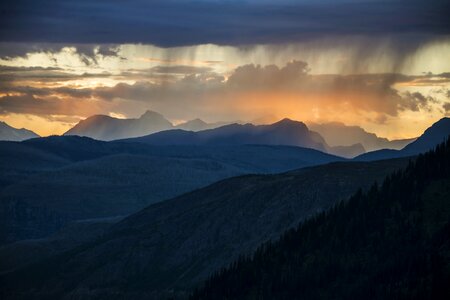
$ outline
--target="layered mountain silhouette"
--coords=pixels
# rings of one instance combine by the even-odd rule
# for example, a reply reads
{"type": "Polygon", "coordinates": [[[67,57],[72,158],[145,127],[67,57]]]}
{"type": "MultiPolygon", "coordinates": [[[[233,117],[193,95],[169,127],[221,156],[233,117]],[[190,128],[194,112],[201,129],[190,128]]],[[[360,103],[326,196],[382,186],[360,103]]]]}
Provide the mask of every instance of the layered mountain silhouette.
{"type": "Polygon", "coordinates": [[[160,132],[142,137],[124,140],[128,142],[134,142],[145,143],[155,145],[233,145],[254,144],[277,145],[286,145],[310,148],[326,152],[329,148],[323,138],[318,134],[309,130],[304,123],[288,119],[284,119],[271,125],[235,124],[228,125],[213,129],[195,132],[180,130],[172,130],[160,132]]]}
{"type": "Polygon", "coordinates": [[[99,140],[107,141],[147,136],[156,133],[160,134],[141,139],[140,142],[144,141],[151,144],[168,145],[220,145],[253,144],[286,145],[305,147],[314,149],[348,158],[354,157],[365,152],[364,146],[357,142],[347,145],[328,146],[327,142],[318,133],[309,130],[304,123],[287,119],[268,125],[238,124],[239,123],[227,124],[223,122],[207,123],[199,118],[179,124],[175,126],[160,114],[152,111],[148,111],[137,119],[119,119],[104,115],[98,115],[90,117],[80,122],[63,135],[74,135],[90,137],[99,140]]]}
{"type": "Polygon", "coordinates": [[[76,125],[65,133],[63,135],[73,135],[89,137],[99,140],[109,141],[119,139],[142,136],[157,132],[176,128],[194,131],[209,129],[223,125],[223,123],[214,123],[210,124],[198,119],[185,122],[175,126],[162,115],[156,112],[148,110],[139,119],[121,119],[103,115],[95,115],[81,121],[76,125]]]}
{"type": "Polygon", "coordinates": [[[275,238],[284,231],[301,221],[329,208],[339,201],[347,198],[359,187],[368,188],[373,181],[382,179],[386,174],[407,164],[406,159],[377,162],[343,162],[308,168],[277,175],[248,175],[227,179],[184,195],[152,205],[108,228],[99,236],[69,249],[55,245],[55,240],[30,243],[18,243],[6,246],[0,252],[9,255],[11,261],[22,261],[21,256],[36,252],[37,256],[45,259],[12,271],[10,266],[4,266],[11,271],[1,275],[0,284],[6,298],[33,298],[72,297],[85,298],[114,297],[122,299],[144,298],[149,299],[164,299],[174,295],[184,295],[215,271],[227,265],[244,253],[252,253],[262,242],[275,238]],[[44,245],[49,247],[47,254],[40,252],[44,245]]]}
{"type": "Polygon", "coordinates": [[[126,139],[123,141],[145,143],[155,145],[231,145],[254,144],[277,145],[286,145],[310,148],[347,158],[351,158],[365,152],[364,147],[360,144],[345,146],[330,147],[322,136],[316,132],[309,130],[304,123],[286,118],[269,125],[237,124],[231,124],[208,130],[194,132],[183,130],[172,130],[164,131],[138,138],[126,139]]]}
{"type": "MultiPolygon", "coordinates": [[[[311,148],[315,147],[330,152],[330,148],[319,134],[309,130],[303,123],[286,119],[270,125],[235,124],[198,132],[179,130],[170,130],[136,138],[107,142],[84,137],[70,136],[31,139],[23,142],[0,142],[0,186],[0,243],[4,244],[0,249],[0,266],[0,297],[7,299],[52,298],[143,298],[156,299],[187,296],[193,289],[215,272],[246,255],[253,253],[262,243],[278,238],[283,232],[345,200],[359,188],[366,191],[374,181],[380,181],[385,175],[406,165],[411,158],[405,157],[376,161],[349,161],[311,148]],[[295,146],[279,146],[287,141],[296,142],[295,146]],[[19,241],[30,238],[41,238],[37,240],[19,241]]],[[[421,178],[411,164],[402,174],[413,173],[412,183],[399,175],[387,187],[406,184],[417,198],[404,198],[411,200],[443,194],[442,199],[448,198],[448,178],[439,177],[444,167],[435,172],[435,166],[443,163],[441,154],[430,160],[422,160],[421,166],[431,165],[421,178]],[[432,180],[439,181],[436,189],[421,185],[422,180],[427,184],[432,180]],[[430,171],[435,177],[427,177],[430,171]]],[[[437,122],[413,143],[401,150],[392,152],[411,156],[436,145],[448,135],[449,119],[445,118],[437,122]]],[[[386,206],[390,220],[378,227],[391,234],[396,227],[413,223],[416,213],[409,214],[403,219],[403,212],[413,206],[386,206]]],[[[337,217],[361,231],[370,223],[378,226],[383,214],[374,214],[373,222],[358,223],[380,207],[376,205],[367,207],[359,218],[346,213],[337,217]]],[[[431,215],[447,210],[438,203],[425,201],[433,206],[431,215]]],[[[330,235],[330,242],[339,245],[338,240],[332,238],[344,232],[354,232],[344,228],[336,235],[330,235]]],[[[375,230],[371,236],[373,246],[382,236],[375,230]]],[[[398,189],[385,199],[403,198],[398,189]]],[[[332,274],[317,268],[317,279],[332,274]]],[[[362,195],[358,203],[371,202],[370,198],[362,195]]],[[[360,243],[368,240],[361,234],[360,243]]],[[[196,297],[208,297],[199,292],[196,297]]],[[[360,256],[350,262],[357,263],[360,256]]]]}
{"type": "Polygon", "coordinates": [[[40,136],[30,130],[24,129],[25,128],[19,129],[15,128],[8,125],[7,123],[0,121],[0,140],[5,141],[22,141],[28,139],[39,137],[40,136]]]}
{"type": "Polygon", "coordinates": [[[416,139],[389,140],[385,138],[379,138],[376,134],[367,132],[362,128],[358,126],[348,126],[342,123],[336,122],[332,122],[323,124],[311,123],[307,124],[310,129],[321,134],[330,146],[351,146],[360,143],[365,151],[360,152],[359,154],[366,152],[382,149],[394,149],[399,150],[416,139]]]}
{"type": "Polygon", "coordinates": [[[376,151],[369,152],[361,155],[355,158],[356,160],[371,161],[375,160],[392,158],[410,156],[416,155],[434,148],[438,144],[445,140],[450,133],[450,118],[442,118],[427,129],[425,131],[421,136],[400,150],[384,149],[376,151]]]}
{"type": "Polygon", "coordinates": [[[416,139],[393,140],[377,137],[374,133],[369,133],[357,126],[349,126],[336,122],[322,124],[310,123],[307,127],[301,122],[284,119],[269,125],[258,125],[235,123],[231,124],[223,122],[207,123],[199,118],[175,125],[160,114],[152,111],[148,111],[137,119],[119,119],[104,115],[98,115],[90,117],[80,122],[63,135],[73,135],[84,136],[107,141],[140,137],[164,131],[178,130],[198,132],[228,126],[222,130],[206,132],[198,135],[197,134],[177,132],[165,133],[158,137],[152,137],[152,143],[169,144],[174,139],[180,140],[176,144],[214,144],[218,143],[265,144],[296,145],[294,146],[310,147],[347,158],[353,158],[366,152],[382,149],[400,149],[416,139]],[[299,140],[305,139],[304,135],[305,127],[309,128],[314,142],[300,142],[299,140]],[[278,127],[278,132],[264,133],[264,128],[269,129],[269,127],[278,127]],[[283,129],[291,132],[281,133],[283,129]],[[269,137],[270,134],[277,135],[277,137],[269,137]],[[298,130],[297,136],[292,130],[298,130]],[[228,139],[224,135],[229,135],[228,139]],[[295,124],[297,129],[293,128],[295,124]]]}
{"type": "Polygon", "coordinates": [[[146,206],[207,185],[224,178],[249,173],[270,173],[281,172],[297,168],[343,160],[340,158],[311,149],[286,146],[253,145],[205,146],[155,146],[139,143],[106,142],[74,136],[53,137],[33,139],[22,142],[0,142],[0,213],[0,244],[26,238],[39,238],[54,232],[69,221],[90,218],[100,218],[130,214],[146,206]]]}

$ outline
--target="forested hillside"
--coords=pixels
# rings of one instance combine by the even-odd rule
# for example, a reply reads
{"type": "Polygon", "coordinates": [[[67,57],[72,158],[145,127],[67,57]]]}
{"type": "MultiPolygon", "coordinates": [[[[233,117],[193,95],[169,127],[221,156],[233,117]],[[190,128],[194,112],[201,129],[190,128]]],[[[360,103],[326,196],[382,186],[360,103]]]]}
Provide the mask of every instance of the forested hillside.
{"type": "Polygon", "coordinates": [[[277,242],[264,244],[250,257],[242,256],[227,268],[216,273],[198,290],[192,295],[191,299],[450,299],[450,139],[432,151],[420,156],[405,168],[387,177],[381,185],[374,184],[368,192],[357,191],[350,199],[286,232],[277,242]]]}

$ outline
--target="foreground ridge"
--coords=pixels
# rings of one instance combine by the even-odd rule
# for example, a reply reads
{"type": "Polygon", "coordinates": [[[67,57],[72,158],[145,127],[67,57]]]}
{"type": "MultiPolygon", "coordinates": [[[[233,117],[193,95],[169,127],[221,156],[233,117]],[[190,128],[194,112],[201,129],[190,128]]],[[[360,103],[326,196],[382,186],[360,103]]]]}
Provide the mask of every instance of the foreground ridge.
{"type": "Polygon", "coordinates": [[[368,192],[357,191],[350,199],[284,233],[278,241],[264,244],[251,256],[242,256],[228,267],[211,276],[202,287],[191,295],[191,299],[373,299],[447,299],[450,294],[450,211],[450,138],[433,150],[420,155],[405,168],[387,177],[381,185],[375,183],[368,192]]]}

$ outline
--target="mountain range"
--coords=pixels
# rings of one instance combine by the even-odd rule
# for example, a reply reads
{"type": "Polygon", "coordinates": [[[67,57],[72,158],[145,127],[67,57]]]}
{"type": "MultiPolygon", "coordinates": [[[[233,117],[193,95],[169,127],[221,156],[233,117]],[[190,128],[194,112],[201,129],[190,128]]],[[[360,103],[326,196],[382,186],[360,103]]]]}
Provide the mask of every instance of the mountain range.
{"type": "Polygon", "coordinates": [[[226,143],[239,143],[239,139],[258,144],[264,143],[303,146],[311,145],[315,149],[348,158],[355,157],[368,151],[377,150],[385,148],[392,149],[400,149],[415,139],[396,140],[390,141],[384,138],[379,138],[374,133],[369,133],[357,126],[347,126],[341,123],[329,123],[321,124],[311,123],[307,125],[303,123],[286,119],[267,125],[259,125],[235,123],[229,124],[223,122],[213,123],[207,123],[200,119],[194,119],[178,125],[174,125],[161,114],[152,111],[148,111],[137,119],[120,119],[102,115],[92,116],[80,122],[63,135],[74,135],[90,137],[95,139],[109,141],[119,139],[125,139],[145,136],[155,133],[172,130],[174,132],[151,137],[153,143],[173,143],[172,139],[180,139],[176,144],[203,144],[226,143]],[[278,127],[284,132],[264,132],[264,128],[278,127]],[[197,134],[182,132],[187,131],[199,132],[209,129],[217,129],[217,131],[209,131],[197,134]],[[300,141],[306,138],[305,132],[307,128],[311,137],[307,137],[310,141],[300,141]],[[238,137],[243,134],[247,134],[247,136],[238,137]],[[226,140],[224,135],[229,135],[226,140]],[[218,127],[226,127],[221,129],[218,127]]]}
{"type": "Polygon", "coordinates": [[[209,124],[199,119],[192,120],[179,124],[175,126],[162,115],[156,112],[148,110],[140,118],[134,119],[121,119],[103,115],[95,115],[81,121],[68,131],[63,134],[66,135],[75,135],[89,137],[99,140],[108,141],[119,139],[142,136],[157,132],[176,128],[194,131],[209,129],[223,125],[225,123],[215,123],[209,124]]]}
{"type": "Polygon", "coordinates": [[[32,131],[22,128],[23,129],[18,129],[10,126],[4,122],[0,122],[0,141],[22,141],[27,139],[36,138],[40,136],[38,135],[32,131]]]}
{"type": "MultiPolygon", "coordinates": [[[[212,129],[195,132],[180,130],[167,130],[141,137],[120,140],[124,142],[134,142],[155,145],[231,145],[254,144],[277,145],[289,145],[310,148],[348,158],[355,157],[356,160],[371,160],[386,159],[398,157],[412,156],[431,149],[440,142],[442,142],[450,132],[450,118],[442,118],[425,131],[418,139],[389,141],[363,131],[369,138],[372,148],[376,143],[379,147],[384,144],[390,147],[398,147],[406,145],[399,150],[391,149],[385,149],[364,153],[365,149],[361,143],[345,146],[329,146],[326,140],[318,133],[310,130],[304,123],[287,119],[268,125],[238,124],[232,124],[212,129]]],[[[352,131],[360,132],[362,129],[355,127],[347,127],[352,131]]],[[[358,135],[348,140],[352,142],[358,140],[358,135]]],[[[341,134],[347,130],[344,125],[336,125],[343,128],[341,134]]]]}
{"type": "Polygon", "coordinates": [[[409,139],[393,140],[389,140],[385,138],[379,138],[376,134],[367,132],[362,128],[358,126],[348,126],[342,123],[335,122],[334,122],[320,124],[316,123],[307,123],[308,128],[319,133],[327,142],[331,146],[349,146],[357,144],[361,144],[364,150],[365,151],[359,153],[369,152],[381,149],[394,149],[399,150],[415,140],[415,138],[409,139]]]}
{"type": "Polygon", "coordinates": [[[303,123],[285,118],[272,124],[267,125],[239,124],[235,123],[211,129],[194,132],[179,129],[163,131],[151,134],[146,136],[121,140],[127,142],[136,142],[157,145],[216,145],[214,146],[227,145],[257,144],[270,145],[285,145],[303,147],[314,149],[347,158],[354,157],[366,151],[360,143],[348,146],[340,146],[330,147],[321,135],[311,130],[303,123]]]}
{"type": "Polygon", "coordinates": [[[169,130],[156,133],[137,138],[122,140],[128,142],[136,142],[157,145],[234,145],[253,144],[276,145],[285,145],[302,147],[314,149],[327,153],[328,147],[325,141],[319,134],[310,131],[304,123],[288,119],[284,119],[280,121],[269,125],[237,124],[232,124],[213,129],[196,132],[181,130],[169,130]]]}

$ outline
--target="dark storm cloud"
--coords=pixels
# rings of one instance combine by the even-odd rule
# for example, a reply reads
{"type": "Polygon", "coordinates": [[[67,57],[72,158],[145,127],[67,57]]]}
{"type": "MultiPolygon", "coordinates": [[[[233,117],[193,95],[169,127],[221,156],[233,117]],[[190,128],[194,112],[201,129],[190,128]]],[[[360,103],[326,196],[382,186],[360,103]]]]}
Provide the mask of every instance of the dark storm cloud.
{"type": "Polygon", "coordinates": [[[107,72],[95,73],[87,73],[77,74],[66,72],[64,69],[56,67],[16,67],[0,65],[0,88],[2,87],[2,83],[11,82],[31,80],[37,82],[60,81],[65,81],[77,79],[106,77],[112,77],[112,74],[107,72]]]}
{"type": "Polygon", "coordinates": [[[443,104],[443,108],[446,114],[450,114],[450,102],[447,102],[443,104]]]}
{"type": "Polygon", "coordinates": [[[69,113],[70,108],[66,106],[67,109],[63,109],[65,108],[64,104],[58,99],[54,98],[50,98],[44,99],[38,98],[30,94],[24,94],[26,95],[11,96],[7,95],[7,96],[0,97],[0,114],[13,113],[26,113],[36,115],[63,114],[69,113]]]}
{"type": "Polygon", "coordinates": [[[279,68],[278,66],[274,65],[261,66],[252,64],[241,66],[235,69],[233,73],[228,79],[227,83],[230,87],[241,88],[248,88],[263,87],[268,88],[285,87],[293,84],[298,88],[303,81],[309,70],[307,63],[302,61],[294,61],[287,63],[285,67],[279,68]]]}
{"type": "MultiPolygon", "coordinates": [[[[26,57],[27,54],[39,52],[50,53],[59,53],[63,48],[72,47],[76,49],[76,53],[87,66],[93,62],[95,63],[99,55],[105,57],[110,56],[119,58],[117,45],[109,44],[95,44],[77,43],[79,44],[71,43],[47,43],[47,42],[35,44],[19,42],[8,42],[0,42],[0,57],[7,60],[19,57],[26,57]]],[[[2,35],[0,33],[0,40],[3,41],[2,35]]],[[[2,20],[0,20],[1,25],[2,20]]]]}
{"type": "MultiPolygon", "coordinates": [[[[450,19],[446,12],[450,11],[450,4],[444,0],[417,1],[391,0],[355,1],[351,0],[337,1],[303,1],[299,4],[292,1],[209,1],[155,0],[151,1],[137,0],[108,1],[74,0],[63,1],[57,0],[7,0],[0,3],[0,41],[4,42],[103,43],[148,43],[166,47],[210,43],[225,45],[242,45],[258,43],[269,43],[292,42],[324,36],[345,35],[414,34],[433,35],[450,33],[450,19]]],[[[417,42],[414,37],[412,43],[417,42]]]]}
{"type": "Polygon", "coordinates": [[[406,92],[404,96],[405,102],[404,100],[405,108],[406,108],[412,111],[416,111],[423,110],[431,111],[431,106],[429,106],[433,103],[437,103],[438,102],[434,97],[430,96],[426,96],[419,92],[415,92],[411,93],[410,92],[406,92]]]}

